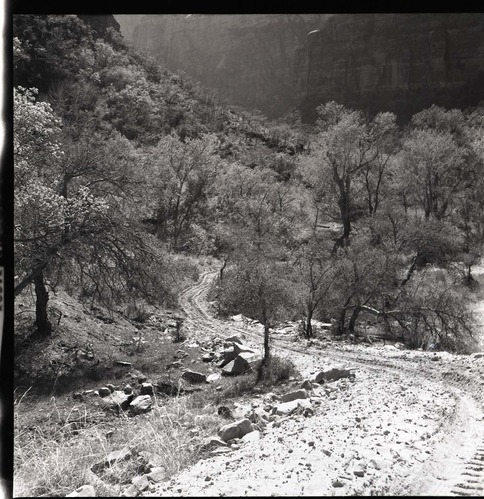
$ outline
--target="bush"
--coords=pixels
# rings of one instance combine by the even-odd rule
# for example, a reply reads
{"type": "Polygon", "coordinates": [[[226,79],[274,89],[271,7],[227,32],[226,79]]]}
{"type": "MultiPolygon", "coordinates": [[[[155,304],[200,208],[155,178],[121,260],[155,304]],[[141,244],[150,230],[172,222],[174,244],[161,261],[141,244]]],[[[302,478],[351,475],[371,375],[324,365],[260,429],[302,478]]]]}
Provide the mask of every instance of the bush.
{"type": "Polygon", "coordinates": [[[271,356],[266,364],[262,364],[259,371],[258,382],[265,386],[273,386],[287,380],[292,376],[295,377],[300,375],[293,363],[289,359],[275,356],[271,356]]]}

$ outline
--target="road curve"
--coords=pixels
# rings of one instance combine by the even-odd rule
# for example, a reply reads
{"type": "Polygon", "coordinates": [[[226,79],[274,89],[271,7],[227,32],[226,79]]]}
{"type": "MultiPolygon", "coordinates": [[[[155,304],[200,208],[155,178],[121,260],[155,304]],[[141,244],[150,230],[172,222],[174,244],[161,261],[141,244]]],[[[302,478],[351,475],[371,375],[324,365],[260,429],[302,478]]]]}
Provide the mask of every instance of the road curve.
{"type": "MultiPolygon", "coordinates": [[[[434,393],[444,393],[452,397],[455,402],[455,410],[450,418],[443,422],[433,440],[432,454],[425,464],[416,463],[407,478],[408,482],[404,487],[404,494],[427,495],[484,496],[484,443],[483,394],[484,378],[483,359],[474,359],[468,356],[455,356],[441,354],[444,358],[437,362],[426,351],[421,353],[389,350],[382,348],[329,342],[324,349],[316,346],[309,346],[305,341],[295,342],[279,338],[272,338],[274,352],[305,359],[336,362],[347,365],[358,366],[358,369],[379,377],[387,376],[393,381],[389,389],[394,390],[396,382],[406,387],[416,386],[423,387],[434,393]]],[[[254,344],[260,345],[262,341],[260,332],[253,328],[236,326],[231,322],[214,317],[207,302],[207,294],[216,276],[216,271],[204,272],[196,284],[182,292],[179,303],[186,316],[187,329],[206,335],[228,336],[238,332],[254,344]]]]}

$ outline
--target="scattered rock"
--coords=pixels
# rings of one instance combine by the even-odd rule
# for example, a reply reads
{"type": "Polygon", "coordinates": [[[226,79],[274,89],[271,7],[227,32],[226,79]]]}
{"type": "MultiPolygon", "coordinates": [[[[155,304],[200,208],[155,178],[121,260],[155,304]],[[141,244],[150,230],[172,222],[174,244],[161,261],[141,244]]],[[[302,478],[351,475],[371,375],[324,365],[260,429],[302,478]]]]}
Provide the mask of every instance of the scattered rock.
{"type": "Polygon", "coordinates": [[[344,369],[334,368],[327,371],[322,371],[318,373],[315,379],[317,383],[333,381],[336,381],[343,378],[348,378],[355,375],[351,374],[350,370],[344,369]]]}
{"type": "Polygon", "coordinates": [[[238,343],[234,342],[233,345],[235,356],[240,355],[238,354],[246,352],[255,353],[255,352],[253,349],[242,343],[238,343]]]}
{"type": "Polygon", "coordinates": [[[225,338],[224,340],[224,344],[236,343],[243,344],[243,340],[242,335],[238,334],[225,338]]]}
{"type": "Polygon", "coordinates": [[[253,432],[248,433],[241,438],[240,441],[244,443],[253,442],[255,442],[259,440],[260,438],[260,431],[256,430],[252,431],[253,432]]]}
{"type": "Polygon", "coordinates": [[[344,483],[338,479],[332,481],[332,486],[335,488],[339,488],[344,487],[344,483]]]}
{"type": "Polygon", "coordinates": [[[147,382],[141,384],[140,395],[154,395],[154,388],[152,384],[147,382]]]}
{"type": "Polygon", "coordinates": [[[110,409],[116,412],[120,412],[120,410],[127,410],[128,407],[134,396],[133,394],[127,394],[122,391],[116,391],[112,393],[109,391],[109,395],[102,398],[102,406],[106,409],[110,409]]]}
{"type": "Polygon", "coordinates": [[[111,467],[115,463],[119,461],[123,461],[127,460],[131,458],[132,454],[131,450],[126,447],[125,448],[111,452],[104,460],[97,463],[92,466],[91,469],[95,474],[97,474],[106,468],[111,467]]]}
{"type": "Polygon", "coordinates": [[[151,481],[157,483],[164,481],[167,477],[167,473],[165,468],[163,467],[155,467],[145,476],[151,481]]]}
{"type": "Polygon", "coordinates": [[[105,397],[111,394],[112,393],[110,389],[107,387],[102,387],[97,390],[100,397],[105,397]]]}
{"type": "Polygon", "coordinates": [[[310,391],[314,388],[313,387],[311,381],[306,379],[307,380],[304,380],[300,387],[300,388],[310,391]]]}
{"type": "Polygon", "coordinates": [[[149,411],[153,405],[153,401],[149,395],[140,395],[131,402],[129,406],[130,410],[135,414],[140,414],[149,411]]]}
{"type": "Polygon", "coordinates": [[[222,368],[222,374],[227,375],[237,375],[242,374],[252,369],[255,370],[262,361],[262,357],[258,353],[245,352],[241,352],[235,359],[222,368]]]}
{"type": "Polygon", "coordinates": [[[364,470],[358,469],[357,469],[353,471],[353,474],[358,477],[364,477],[365,473],[364,470]]]}
{"type": "Polygon", "coordinates": [[[209,383],[217,380],[221,378],[221,374],[217,372],[218,373],[213,373],[207,376],[207,382],[209,382],[209,383]]]}
{"type": "Polygon", "coordinates": [[[211,436],[206,439],[202,445],[203,450],[204,449],[209,449],[215,447],[225,447],[227,446],[226,442],[217,436],[211,436]]]}
{"type": "Polygon", "coordinates": [[[221,368],[225,367],[228,364],[235,359],[237,355],[235,352],[234,346],[233,345],[225,349],[222,353],[222,361],[219,365],[218,367],[221,368]]]}
{"type": "Polygon", "coordinates": [[[251,422],[246,418],[235,422],[224,426],[218,431],[218,434],[221,439],[226,442],[234,438],[241,438],[248,433],[252,432],[253,428],[251,422]]]}
{"type": "Polygon", "coordinates": [[[164,381],[158,381],[156,385],[157,391],[160,393],[171,396],[176,396],[184,391],[183,387],[179,385],[175,385],[170,382],[164,381]]]}
{"type": "Polygon", "coordinates": [[[278,404],[273,410],[273,413],[279,416],[286,416],[291,414],[300,408],[302,412],[306,409],[311,409],[311,402],[307,399],[296,399],[291,401],[278,404]]]}
{"type": "Polygon", "coordinates": [[[185,379],[191,383],[205,383],[207,382],[207,378],[205,374],[200,373],[193,371],[188,370],[184,372],[183,371],[182,378],[185,379]]]}
{"type": "Polygon", "coordinates": [[[130,484],[129,486],[125,488],[121,494],[121,497],[135,497],[139,495],[140,494],[140,490],[133,484],[130,484]]]}
{"type": "Polygon", "coordinates": [[[74,491],[65,496],[68,497],[95,497],[96,495],[94,487],[91,485],[82,485],[74,491]]]}
{"type": "Polygon", "coordinates": [[[282,402],[289,402],[297,399],[301,399],[308,398],[308,394],[307,390],[303,388],[283,395],[278,399],[282,402]]]}
{"type": "Polygon", "coordinates": [[[149,481],[146,475],[141,475],[143,476],[135,476],[132,480],[132,484],[137,487],[140,491],[142,491],[146,490],[149,486],[149,481]]]}

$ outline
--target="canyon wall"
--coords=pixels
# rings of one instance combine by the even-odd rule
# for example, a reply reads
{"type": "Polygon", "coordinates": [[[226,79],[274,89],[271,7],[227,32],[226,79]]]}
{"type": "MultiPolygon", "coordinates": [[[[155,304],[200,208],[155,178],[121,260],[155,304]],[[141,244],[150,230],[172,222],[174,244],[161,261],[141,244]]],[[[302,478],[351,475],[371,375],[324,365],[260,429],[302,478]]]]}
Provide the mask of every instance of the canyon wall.
{"type": "Polygon", "coordinates": [[[295,83],[299,105],[306,122],[314,119],[316,106],[329,100],[335,100],[348,106],[366,110],[371,113],[388,110],[396,113],[401,120],[406,121],[412,114],[433,104],[449,108],[472,106],[484,99],[484,15],[459,13],[447,14],[342,14],[326,20],[321,29],[309,34],[303,48],[297,50],[295,83]]]}
{"type": "Polygon", "coordinates": [[[322,14],[301,15],[297,14],[195,14],[189,15],[170,14],[166,15],[148,15],[136,20],[123,16],[116,16],[126,36],[137,48],[148,51],[161,63],[170,70],[183,71],[207,86],[217,89],[222,98],[235,105],[258,110],[271,117],[280,116],[297,104],[297,97],[294,91],[294,75],[296,48],[303,46],[309,31],[318,27],[328,15],[322,14]]]}
{"type": "Polygon", "coordinates": [[[137,48],[148,51],[169,70],[183,71],[207,86],[218,90],[222,98],[235,105],[260,110],[269,117],[280,117],[296,106],[301,110],[304,121],[313,122],[317,105],[332,100],[373,113],[388,110],[397,113],[401,120],[406,120],[414,113],[434,103],[448,108],[472,106],[484,99],[484,13],[455,13],[449,14],[362,13],[358,14],[202,14],[134,15],[116,16],[125,35],[137,48]]]}

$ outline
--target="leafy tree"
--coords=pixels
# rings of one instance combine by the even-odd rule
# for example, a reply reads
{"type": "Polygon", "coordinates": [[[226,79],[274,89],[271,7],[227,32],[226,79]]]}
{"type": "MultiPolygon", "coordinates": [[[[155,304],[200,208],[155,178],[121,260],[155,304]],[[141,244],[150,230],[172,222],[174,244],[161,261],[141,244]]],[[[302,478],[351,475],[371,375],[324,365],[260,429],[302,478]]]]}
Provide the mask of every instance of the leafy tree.
{"type": "Polygon", "coordinates": [[[93,296],[101,299],[109,294],[110,298],[119,299],[124,293],[139,294],[153,298],[159,297],[165,289],[152,271],[153,261],[163,264],[161,254],[146,239],[128,218],[121,218],[117,203],[102,190],[102,195],[96,195],[98,185],[94,188],[95,176],[91,176],[90,163],[77,162],[62,148],[57,139],[60,135],[61,124],[49,104],[35,100],[36,91],[19,88],[14,91],[14,152],[15,224],[14,238],[15,248],[15,297],[33,283],[36,296],[36,329],[39,334],[46,335],[52,331],[47,309],[49,295],[46,283],[46,276],[66,268],[77,269],[81,276],[93,284],[93,296]]]}
{"type": "Polygon", "coordinates": [[[174,250],[178,251],[187,248],[190,231],[194,224],[202,220],[207,200],[220,160],[216,153],[217,149],[217,139],[210,135],[197,139],[187,139],[184,143],[175,133],[161,139],[157,146],[151,152],[150,159],[153,183],[153,194],[155,215],[154,219],[156,231],[160,238],[166,239],[174,250]]]}

